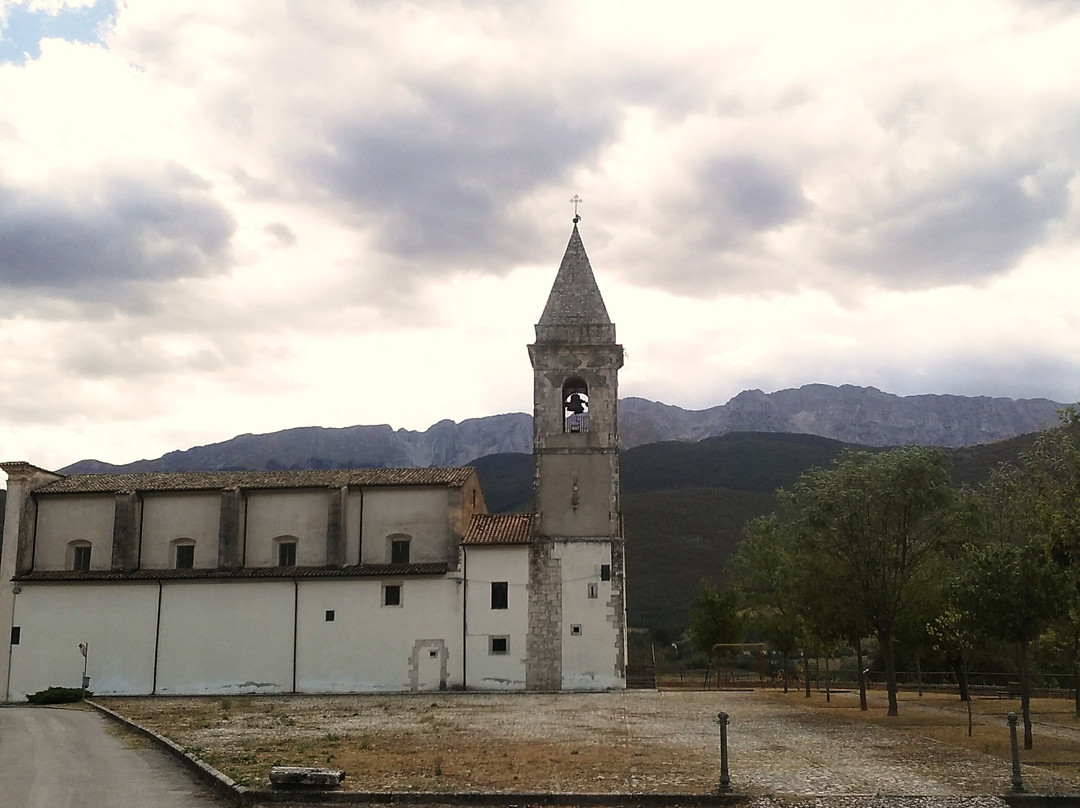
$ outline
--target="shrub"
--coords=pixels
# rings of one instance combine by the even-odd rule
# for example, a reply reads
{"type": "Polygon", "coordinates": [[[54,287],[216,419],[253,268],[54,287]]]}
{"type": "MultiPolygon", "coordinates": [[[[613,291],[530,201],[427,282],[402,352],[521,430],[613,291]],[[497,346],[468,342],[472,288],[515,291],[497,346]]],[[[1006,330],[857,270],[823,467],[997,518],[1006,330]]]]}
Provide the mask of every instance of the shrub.
{"type": "Polygon", "coordinates": [[[30,702],[34,704],[60,704],[77,702],[83,699],[84,695],[88,696],[92,694],[79,688],[55,687],[48,688],[26,696],[30,702]]]}

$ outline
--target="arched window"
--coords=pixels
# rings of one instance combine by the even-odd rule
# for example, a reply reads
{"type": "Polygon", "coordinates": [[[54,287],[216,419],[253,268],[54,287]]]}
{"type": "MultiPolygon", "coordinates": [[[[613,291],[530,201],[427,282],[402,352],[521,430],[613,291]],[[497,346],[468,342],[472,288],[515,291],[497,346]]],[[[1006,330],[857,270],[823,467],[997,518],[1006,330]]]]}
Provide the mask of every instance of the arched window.
{"type": "Polygon", "coordinates": [[[588,410],[589,406],[588,385],[581,379],[576,377],[567,380],[562,387],[562,399],[564,419],[564,433],[581,433],[589,431],[589,423],[588,410]]]}
{"type": "Polygon", "coordinates": [[[408,534],[398,533],[388,535],[389,555],[391,564],[409,564],[411,555],[410,547],[411,543],[411,538],[408,534]]]}
{"type": "Polygon", "coordinates": [[[289,535],[278,536],[273,540],[276,551],[277,566],[284,566],[289,567],[296,566],[298,537],[289,535]]]}
{"type": "Polygon", "coordinates": [[[89,571],[91,568],[91,558],[92,546],[91,542],[84,540],[75,540],[68,543],[66,552],[67,568],[76,571],[89,571]]]}
{"type": "Polygon", "coordinates": [[[171,552],[174,569],[194,569],[195,540],[188,538],[178,538],[171,542],[172,545],[171,552]]]}

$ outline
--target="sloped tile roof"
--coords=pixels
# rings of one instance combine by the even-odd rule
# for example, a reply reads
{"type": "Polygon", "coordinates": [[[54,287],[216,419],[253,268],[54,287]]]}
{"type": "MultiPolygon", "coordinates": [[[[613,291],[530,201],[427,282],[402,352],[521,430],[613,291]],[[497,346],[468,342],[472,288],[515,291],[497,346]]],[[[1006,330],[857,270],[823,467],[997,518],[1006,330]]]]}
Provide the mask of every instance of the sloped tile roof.
{"type": "Polygon", "coordinates": [[[264,471],[92,474],[77,474],[68,476],[37,489],[37,494],[70,493],[99,493],[129,491],[183,491],[202,490],[300,488],[339,488],[347,486],[461,486],[476,472],[472,467],[430,468],[264,471]]]}
{"type": "Polygon", "coordinates": [[[524,544],[531,542],[532,514],[474,514],[461,543],[468,545],[524,544]]]}
{"type": "Polygon", "coordinates": [[[96,570],[86,571],[57,570],[35,571],[16,576],[12,580],[26,582],[108,582],[174,580],[252,580],[275,579],[326,579],[372,577],[401,577],[445,574],[448,570],[448,563],[431,563],[401,564],[358,564],[339,568],[327,567],[251,567],[235,569],[143,569],[128,571],[96,570]]]}

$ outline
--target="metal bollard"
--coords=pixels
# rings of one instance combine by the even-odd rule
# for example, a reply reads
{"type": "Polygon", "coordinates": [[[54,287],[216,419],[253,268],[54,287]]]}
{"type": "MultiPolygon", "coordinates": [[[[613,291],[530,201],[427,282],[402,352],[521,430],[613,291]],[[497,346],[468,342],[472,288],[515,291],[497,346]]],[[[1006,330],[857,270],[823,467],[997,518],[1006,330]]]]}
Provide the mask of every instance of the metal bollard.
{"type": "Polygon", "coordinates": [[[721,767],[718,788],[718,793],[727,793],[731,791],[730,780],[728,766],[727,731],[727,726],[729,718],[728,714],[724,712],[719,712],[717,718],[717,723],[719,726],[719,741],[720,747],[721,767]]]}
{"type": "Polygon", "coordinates": [[[1021,773],[1019,752],[1017,736],[1017,730],[1018,718],[1016,712],[1009,712],[1007,718],[1010,735],[1011,754],[1012,762],[1012,791],[1017,792],[1023,792],[1024,790],[1021,773]]]}

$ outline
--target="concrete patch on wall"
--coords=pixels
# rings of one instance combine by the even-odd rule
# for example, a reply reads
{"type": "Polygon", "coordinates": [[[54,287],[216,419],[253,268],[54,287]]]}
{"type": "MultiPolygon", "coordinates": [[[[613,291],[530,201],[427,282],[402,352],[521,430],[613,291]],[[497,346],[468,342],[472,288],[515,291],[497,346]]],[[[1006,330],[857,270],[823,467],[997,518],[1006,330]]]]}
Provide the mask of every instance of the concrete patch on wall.
{"type": "Polygon", "coordinates": [[[411,691],[446,690],[448,679],[448,652],[445,641],[440,639],[423,639],[415,641],[409,660],[409,676],[411,691]]]}

